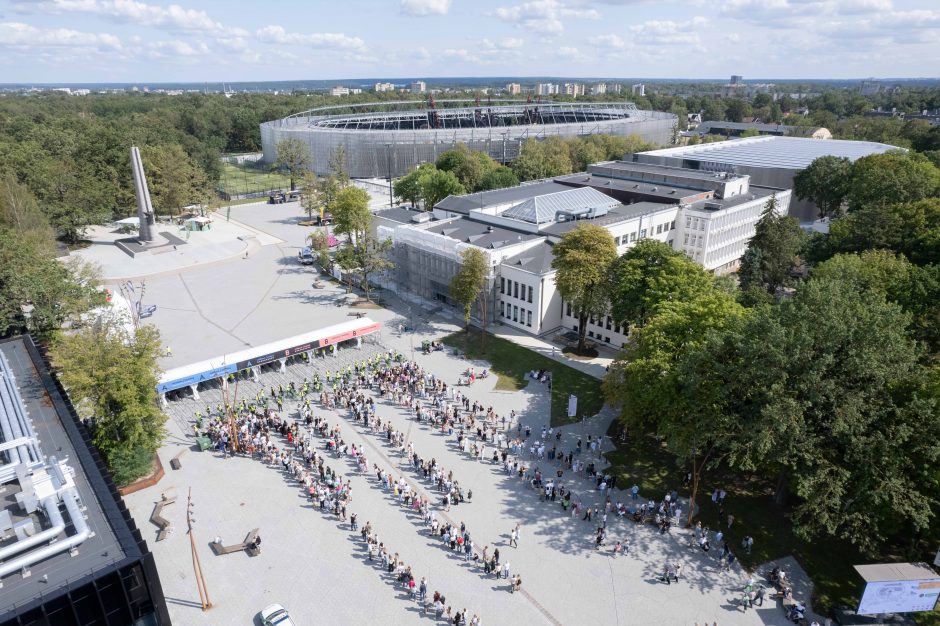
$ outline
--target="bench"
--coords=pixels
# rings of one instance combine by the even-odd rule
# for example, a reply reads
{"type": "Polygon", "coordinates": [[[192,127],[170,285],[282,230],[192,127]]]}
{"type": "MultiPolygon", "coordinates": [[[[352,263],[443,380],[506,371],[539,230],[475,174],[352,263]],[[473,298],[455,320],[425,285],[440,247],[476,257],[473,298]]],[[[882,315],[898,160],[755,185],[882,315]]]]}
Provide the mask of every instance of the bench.
{"type": "Polygon", "coordinates": [[[156,503],[150,519],[151,523],[155,524],[159,529],[156,539],[157,542],[165,539],[170,529],[170,521],[162,517],[162,511],[164,507],[175,502],[175,498],[167,498],[164,494],[160,501],[156,503]]]}
{"type": "Polygon", "coordinates": [[[243,542],[227,546],[223,546],[219,540],[210,542],[210,547],[217,556],[234,553],[234,552],[245,551],[249,553],[252,557],[257,553],[254,549],[253,544],[259,533],[260,529],[256,528],[250,531],[243,542]]]}
{"type": "Polygon", "coordinates": [[[176,455],[170,460],[170,465],[172,469],[177,470],[181,469],[180,457],[187,451],[184,449],[176,455]]]}

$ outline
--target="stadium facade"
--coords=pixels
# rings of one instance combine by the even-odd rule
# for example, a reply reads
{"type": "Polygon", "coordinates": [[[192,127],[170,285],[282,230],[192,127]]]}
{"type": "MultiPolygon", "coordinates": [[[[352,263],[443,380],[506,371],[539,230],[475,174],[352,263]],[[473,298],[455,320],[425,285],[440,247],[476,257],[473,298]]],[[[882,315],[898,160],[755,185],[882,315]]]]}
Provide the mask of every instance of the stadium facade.
{"type": "Polygon", "coordinates": [[[442,152],[463,143],[472,150],[485,152],[498,162],[507,163],[518,156],[522,144],[529,139],[544,139],[553,135],[564,138],[596,134],[607,134],[621,136],[637,135],[648,142],[661,145],[673,143],[678,118],[672,113],[640,110],[632,103],[620,102],[586,103],[541,103],[502,101],[467,106],[464,100],[446,100],[437,102],[399,102],[323,107],[260,124],[264,161],[271,164],[277,161],[277,143],[291,137],[299,139],[309,148],[312,170],[321,175],[329,173],[329,157],[338,146],[344,146],[349,175],[354,178],[382,178],[403,176],[420,163],[435,161],[442,152]]]}

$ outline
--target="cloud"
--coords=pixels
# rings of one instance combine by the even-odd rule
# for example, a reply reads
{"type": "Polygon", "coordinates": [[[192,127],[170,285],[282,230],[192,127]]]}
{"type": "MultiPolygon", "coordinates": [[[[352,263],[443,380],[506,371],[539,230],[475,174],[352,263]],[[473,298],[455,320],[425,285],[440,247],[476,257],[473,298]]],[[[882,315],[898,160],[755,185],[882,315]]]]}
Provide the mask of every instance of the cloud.
{"type": "Polygon", "coordinates": [[[2,22],[0,26],[0,46],[15,46],[45,48],[69,48],[80,47],[100,50],[118,50],[122,48],[121,40],[117,36],[106,33],[91,33],[62,28],[58,28],[43,30],[28,24],[17,22],[2,22]]]}
{"type": "Polygon", "coordinates": [[[149,4],[135,0],[39,0],[13,0],[26,10],[38,10],[55,13],[81,13],[98,15],[119,22],[129,22],[145,26],[188,32],[195,31],[214,33],[227,30],[222,24],[211,19],[205,11],[184,8],[176,3],[165,6],[149,4]]]}
{"type": "Polygon", "coordinates": [[[443,57],[483,65],[493,65],[521,58],[522,49],[525,43],[522,38],[504,38],[496,41],[485,38],[468,47],[456,48],[449,48],[442,51],[443,57]]]}
{"type": "Polygon", "coordinates": [[[623,49],[627,47],[626,43],[620,36],[613,34],[594,36],[590,41],[591,44],[597,47],[604,48],[618,49],[623,49]]]}
{"type": "Polygon", "coordinates": [[[209,47],[203,42],[188,42],[180,40],[167,40],[154,42],[147,44],[148,51],[151,57],[158,58],[174,57],[183,59],[201,56],[211,53],[209,47]]]}
{"type": "Polygon", "coordinates": [[[495,10],[494,15],[504,21],[514,24],[518,27],[528,31],[546,34],[558,34],[564,31],[563,18],[576,19],[599,19],[600,15],[595,9],[563,4],[557,0],[533,0],[524,4],[507,7],[499,7],[495,10]]]}
{"type": "Polygon", "coordinates": [[[699,32],[709,21],[705,18],[697,15],[690,20],[683,22],[668,20],[654,20],[631,26],[629,30],[635,37],[636,42],[640,45],[662,45],[685,44],[697,45],[701,43],[699,32]]]}
{"type": "Polygon", "coordinates": [[[449,12],[453,0],[400,0],[400,12],[406,15],[416,16],[445,15],[449,12]]]}
{"type": "Polygon", "coordinates": [[[332,49],[352,51],[366,51],[366,43],[359,37],[351,37],[341,33],[313,33],[307,34],[287,32],[282,26],[270,25],[259,29],[256,33],[256,37],[261,41],[267,43],[299,45],[304,45],[316,48],[332,49]]]}

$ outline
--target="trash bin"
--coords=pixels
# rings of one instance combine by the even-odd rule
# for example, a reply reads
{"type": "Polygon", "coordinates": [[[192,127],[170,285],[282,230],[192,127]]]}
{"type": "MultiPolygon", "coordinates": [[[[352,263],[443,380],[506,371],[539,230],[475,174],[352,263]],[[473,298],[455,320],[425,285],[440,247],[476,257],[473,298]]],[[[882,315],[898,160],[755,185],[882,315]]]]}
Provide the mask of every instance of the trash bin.
{"type": "Polygon", "coordinates": [[[197,443],[199,447],[200,451],[205,451],[212,447],[211,440],[207,437],[201,436],[196,438],[197,443]]]}

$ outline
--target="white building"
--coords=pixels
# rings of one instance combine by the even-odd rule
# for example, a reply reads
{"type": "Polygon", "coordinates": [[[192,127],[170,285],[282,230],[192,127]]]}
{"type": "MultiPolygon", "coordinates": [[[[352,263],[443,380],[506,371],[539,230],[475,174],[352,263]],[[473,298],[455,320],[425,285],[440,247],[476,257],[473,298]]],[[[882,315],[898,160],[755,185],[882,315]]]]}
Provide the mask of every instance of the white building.
{"type": "Polygon", "coordinates": [[[342,86],[336,86],[330,89],[330,95],[335,97],[346,96],[350,94],[350,89],[346,87],[342,86]]]}
{"type": "Polygon", "coordinates": [[[597,83],[592,87],[591,91],[592,95],[603,95],[607,93],[607,83],[597,83]]]}
{"type": "Polygon", "coordinates": [[[411,83],[409,88],[411,93],[422,93],[426,92],[426,83],[423,81],[415,81],[411,83]]]}
{"type": "Polygon", "coordinates": [[[639,96],[645,96],[645,84],[641,83],[632,85],[631,89],[632,95],[639,96]]]}
{"type": "Polygon", "coordinates": [[[574,96],[576,97],[585,95],[585,87],[583,84],[569,83],[564,83],[564,94],[574,96]]]}
{"type": "Polygon", "coordinates": [[[374,92],[393,92],[396,88],[394,84],[386,82],[385,83],[379,82],[374,85],[374,92]]]}
{"type": "Polygon", "coordinates": [[[537,84],[535,90],[536,95],[541,96],[555,95],[559,93],[559,88],[558,84],[546,83],[537,84]]]}
{"type": "MultiPolygon", "coordinates": [[[[537,335],[577,329],[577,320],[556,291],[552,249],[562,236],[583,222],[595,223],[609,231],[621,255],[643,238],[660,240],[716,273],[735,271],[770,196],[776,196],[778,212],[787,213],[791,191],[751,186],[749,176],[626,162],[605,162],[590,166],[587,172],[481,193],[449,197],[437,204],[431,215],[383,211],[379,236],[390,237],[395,245],[394,288],[414,292],[425,298],[451,304],[448,284],[459,268],[459,252],[470,245],[485,251],[492,270],[487,290],[489,318],[537,335]]],[[[609,316],[589,323],[588,336],[608,346],[619,347],[626,341],[627,328],[609,316]]]]}
{"type": "Polygon", "coordinates": [[[505,85],[505,92],[510,95],[519,95],[521,92],[521,85],[518,83],[510,83],[505,85]]]}

